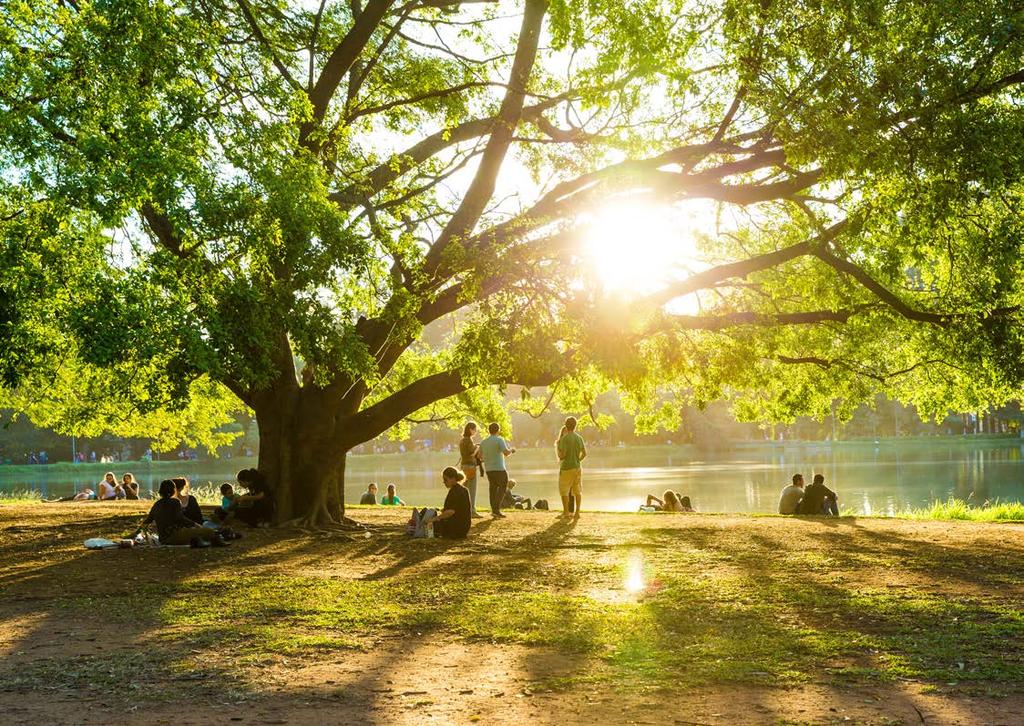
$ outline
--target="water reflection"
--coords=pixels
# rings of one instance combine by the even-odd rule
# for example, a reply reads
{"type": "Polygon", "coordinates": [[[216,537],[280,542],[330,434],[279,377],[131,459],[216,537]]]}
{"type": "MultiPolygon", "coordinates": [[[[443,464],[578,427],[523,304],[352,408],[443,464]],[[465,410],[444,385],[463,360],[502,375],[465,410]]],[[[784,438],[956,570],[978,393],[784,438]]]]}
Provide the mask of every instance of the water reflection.
{"type": "MultiPolygon", "coordinates": [[[[667,488],[691,497],[697,511],[773,512],[780,492],[794,472],[802,472],[808,481],[816,472],[825,475],[827,485],[839,492],[841,508],[861,514],[890,514],[909,507],[921,507],[952,496],[981,504],[987,500],[1018,501],[1024,497],[1024,446],[1015,441],[971,442],[957,439],[899,444],[798,444],[753,446],[720,453],[696,452],[686,447],[593,448],[584,468],[584,507],[609,511],[635,511],[649,493],[661,497],[667,488]]],[[[454,460],[451,453],[414,452],[400,455],[350,457],[348,464],[347,499],[356,502],[369,481],[396,483],[400,497],[412,505],[439,504],[444,495],[439,472],[454,460]]],[[[518,481],[517,493],[532,499],[547,499],[554,510],[559,508],[556,464],[551,450],[520,450],[509,462],[510,475],[518,481]]],[[[10,474],[0,467],[0,490],[36,489],[51,497],[66,495],[87,486],[94,488],[103,474],[82,474],[73,470],[36,467],[27,474],[10,474]]],[[[254,461],[188,462],[174,469],[197,482],[230,480],[235,470],[254,461]]],[[[154,489],[170,471],[135,463],[112,467],[117,475],[132,470],[145,491],[154,489]]],[[[486,506],[486,485],[482,486],[482,504],[486,506]]]]}

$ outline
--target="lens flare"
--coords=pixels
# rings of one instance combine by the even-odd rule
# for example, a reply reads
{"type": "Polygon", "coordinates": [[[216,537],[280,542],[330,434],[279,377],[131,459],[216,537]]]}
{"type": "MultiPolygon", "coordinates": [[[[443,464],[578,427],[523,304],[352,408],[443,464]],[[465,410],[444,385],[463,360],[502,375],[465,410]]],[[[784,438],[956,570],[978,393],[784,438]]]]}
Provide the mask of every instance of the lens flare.
{"type": "Polygon", "coordinates": [[[632,556],[627,564],[624,586],[626,591],[632,594],[637,594],[646,590],[646,583],[644,575],[642,557],[637,553],[632,556]]]}

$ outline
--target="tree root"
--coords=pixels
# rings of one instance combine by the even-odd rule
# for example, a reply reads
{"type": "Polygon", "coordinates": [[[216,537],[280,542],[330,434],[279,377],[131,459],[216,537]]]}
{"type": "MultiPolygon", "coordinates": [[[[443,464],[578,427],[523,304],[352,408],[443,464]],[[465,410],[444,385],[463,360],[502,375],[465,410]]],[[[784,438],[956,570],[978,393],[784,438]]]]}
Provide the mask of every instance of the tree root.
{"type": "Polygon", "coordinates": [[[343,517],[340,522],[330,515],[325,508],[319,508],[306,515],[282,522],[276,526],[283,529],[298,529],[311,534],[322,534],[333,533],[337,534],[358,533],[364,533],[377,529],[376,525],[371,525],[359,522],[348,517],[343,517]]]}

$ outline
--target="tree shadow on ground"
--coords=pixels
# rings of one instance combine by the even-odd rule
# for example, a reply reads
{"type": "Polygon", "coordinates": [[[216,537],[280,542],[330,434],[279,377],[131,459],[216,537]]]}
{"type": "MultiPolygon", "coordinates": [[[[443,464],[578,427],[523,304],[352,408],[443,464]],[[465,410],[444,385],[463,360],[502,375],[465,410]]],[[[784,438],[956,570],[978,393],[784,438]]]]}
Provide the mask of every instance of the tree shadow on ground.
{"type": "MultiPolygon", "coordinates": [[[[316,687],[289,686],[291,693],[325,700],[344,687],[353,706],[366,709],[366,723],[387,722],[375,709],[395,694],[374,691],[389,672],[408,671],[439,636],[475,642],[520,644],[530,649],[522,665],[532,679],[544,680],[551,672],[544,650],[560,654],[558,671],[648,688],[736,683],[790,686],[804,678],[837,682],[910,677],[937,683],[955,679],[1010,688],[1023,677],[1024,644],[1019,608],[1005,599],[944,598],[917,591],[913,597],[863,591],[862,586],[833,582],[824,560],[829,549],[866,548],[870,557],[889,552],[883,563],[906,559],[904,566],[957,582],[938,562],[949,548],[916,548],[919,540],[882,532],[796,526],[776,531],[753,524],[740,530],[696,521],[610,532],[603,550],[609,561],[620,562],[621,548],[642,548],[659,587],[626,598],[618,572],[596,570],[590,535],[580,536],[577,522],[557,520],[525,535],[507,534],[492,520],[474,526],[475,540],[321,540],[279,531],[256,531],[229,550],[148,550],[89,553],[48,538],[45,527],[32,526],[0,539],[9,556],[25,559],[20,570],[0,575],[0,609],[5,618],[26,617],[23,635],[8,650],[26,652],[2,666],[11,675],[22,669],[24,687],[55,676],[59,694],[87,687],[88,672],[113,672],[145,651],[152,655],[141,676],[158,690],[175,690],[174,680],[188,675],[190,695],[213,698],[227,691],[258,698],[267,694],[253,673],[282,657],[329,664],[360,663],[364,669],[316,687]],[[88,637],[115,639],[122,647],[98,654],[85,647],[69,655],[38,658],[38,642],[68,629],[69,622],[88,637]],[[394,559],[362,576],[321,573],[289,575],[291,564],[333,560],[350,563],[374,557],[394,559]],[[522,576],[521,566],[540,562],[552,568],[576,568],[587,581],[522,576]],[[252,571],[260,557],[282,557],[272,571],[252,571]],[[380,632],[404,639],[381,646],[364,639],[380,632]],[[123,633],[91,626],[107,618],[123,624],[123,633]],[[607,603],[585,588],[619,589],[607,603]],[[443,557],[426,583],[423,568],[443,557]],[[74,658],[87,658],[85,669],[74,658]]],[[[77,539],[130,526],[138,517],[113,515],[66,526],[67,536],[77,539]]],[[[990,554],[1002,563],[1020,550],[1010,546],[990,554]]],[[[847,570],[863,565],[855,557],[842,565],[847,570]]]]}

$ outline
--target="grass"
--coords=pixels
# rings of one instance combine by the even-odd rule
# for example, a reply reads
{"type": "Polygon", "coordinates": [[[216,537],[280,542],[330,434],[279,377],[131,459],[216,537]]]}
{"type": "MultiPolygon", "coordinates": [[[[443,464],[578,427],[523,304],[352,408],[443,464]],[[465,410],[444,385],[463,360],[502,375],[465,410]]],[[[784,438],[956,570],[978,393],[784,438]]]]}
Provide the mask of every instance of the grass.
{"type": "MultiPolygon", "coordinates": [[[[147,504],[128,502],[111,508],[46,505],[0,511],[0,644],[9,643],[0,668],[0,682],[17,693],[76,694],[94,677],[125,679],[145,686],[109,694],[138,704],[179,703],[186,680],[189,698],[269,703],[297,679],[323,697],[347,699],[343,673],[359,671],[360,658],[383,658],[399,643],[432,643],[447,639],[478,648],[496,645],[528,662],[555,654],[570,666],[556,675],[531,672],[529,688],[628,694],[742,693],[742,689],[775,689],[786,696],[809,683],[836,693],[906,689],[908,682],[950,698],[1024,694],[1024,547],[1018,526],[993,523],[715,516],[585,515],[577,525],[558,523],[550,514],[514,512],[501,522],[484,521],[466,543],[410,539],[398,534],[405,512],[376,508],[359,509],[358,518],[379,525],[371,538],[320,537],[279,530],[253,530],[228,550],[150,550],[86,553],[80,547],[85,536],[117,536],[132,526],[147,504]]],[[[420,657],[398,656],[402,669],[415,668],[420,657]]],[[[487,675],[462,673],[469,684],[487,675]]]]}
{"type": "MultiPolygon", "coordinates": [[[[977,585],[1023,583],[1021,565],[983,553],[939,552],[928,541],[887,541],[835,533],[823,540],[792,540],[810,520],[737,518],[750,524],[747,534],[731,534],[717,518],[643,518],[633,515],[605,515],[610,531],[570,537],[559,530],[529,534],[499,547],[496,558],[486,553],[461,555],[455,567],[436,566],[427,578],[413,566],[394,568],[391,576],[370,578],[305,570],[271,547],[265,567],[226,564],[182,579],[119,583],[95,593],[50,593],[44,605],[59,622],[77,622],[97,611],[132,630],[166,634],[160,662],[192,661],[196,653],[213,652],[254,665],[276,656],[299,657],[363,647],[370,639],[389,634],[443,632],[471,641],[499,642],[584,656],[595,664],[579,677],[622,687],[686,688],[733,682],[789,687],[817,672],[855,683],[912,679],[935,684],[978,683],[1011,690],[1024,682],[1024,612],[1008,591],[963,592],[960,580],[969,575],[977,585]],[[955,579],[953,591],[891,588],[892,571],[955,579]],[[624,590],[629,572],[642,568],[640,592],[624,590]],[[858,583],[845,581],[866,572],[880,575],[858,583]]],[[[385,560],[445,555],[448,544],[395,539],[385,560]]],[[[380,546],[377,541],[312,549],[354,564],[380,546]]],[[[523,514],[524,527],[536,527],[539,517],[523,514]]],[[[0,552],[11,559],[10,546],[0,552]]]]}
{"type": "Polygon", "coordinates": [[[896,516],[903,518],[925,520],[960,520],[982,522],[1011,521],[1024,521],[1024,504],[1017,502],[1003,502],[987,503],[981,506],[973,506],[962,500],[951,498],[945,501],[936,501],[929,507],[908,510],[896,516]]]}

